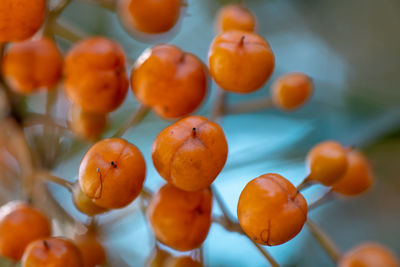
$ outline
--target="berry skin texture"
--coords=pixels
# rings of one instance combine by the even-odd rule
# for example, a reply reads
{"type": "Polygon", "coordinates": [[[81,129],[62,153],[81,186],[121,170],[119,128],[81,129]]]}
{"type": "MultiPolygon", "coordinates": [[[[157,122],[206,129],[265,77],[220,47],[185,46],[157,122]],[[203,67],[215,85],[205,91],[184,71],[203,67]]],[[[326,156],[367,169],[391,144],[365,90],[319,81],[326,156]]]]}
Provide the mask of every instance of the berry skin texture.
{"type": "Polygon", "coordinates": [[[146,106],[150,107],[160,116],[167,119],[178,118],[193,112],[201,103],[205,97],[207,90],[207,70],[203,63],[195,55],[183,51],[178,47],[171,45],[157,45],[145,51],[137,61],[132,71],[131,78],[131,85],[133,92],[140,102],[146,106]]]}
{"type": "Polygon", "coordinates": [[[306,75],[302,73],[289,73],[279,77],[273,84],[271,90],[272,101],[277,108],[288,111],[294,110],[300,107],[310,98],[312,94],[314,89],[312,80],[306,75]]]}
{"type": "Polygon", "coordinates": [[[0,209],[0,255],[18,262],[20,260],[25,249],[29,243],[39,238],[50,236],[51,232],[51,226],[49,221],[45,215],[30,205],[20,202],[10,202],[0,209]]]}
{"type": "Polygon", "coordinates": [[[237,93],[250,93],[260,88],[266,82],[273,72],[275,63],[274,55],[267,41],[262,37],[254,33],[234,30],[221,33],[214,39],[210,47],[208,54],[210,73],[217,84],[224,90],[237,93]]]}
{"type": "Polygon", "coordinates": [[[219,125],[200,116],[191,116],[180,120],[161,131],[154,141],[152,148],[152,157],[154,165],[159,174],[168,182],[183,190],[190,191],[195,191],[204,189],[210,186],[222,169],[227,159],[228,148],[226,139],[223,130],[219,125]]]}
{"type": "Polygon", "coordinates": [[[123,23],[128,29],[148,34],[159,34],[167,32],[172,29],[179,19],[182,2],[181,0],[120,0],[119,3],[120,16],[123,23]]]}
{"type": "Polygon", "coordinates": [[[211,223],[212,194],[210,190],[206,189],[194,192],[188,192],[179,189],[170,184],[166,184],[155,194],[150,202],[147,215],[155,236],[157,240],[170,247],[176,250],[183,251],[188,251],[199,247],[207,237],[211,223]]]}
{"type": "Polygon", "coordinates": [[[83,110],[77,106],[72,105],[70,110],[71,120],[69,125],[72,131],[78,136],[84,139],[95,141],[100,137],[107,125],[107,114],[90,112],[83,110]]]}
{"type": "Polygon", "coordinates": [[[86,234],[80,235],[75,236],[74,242],[80,251],[83,259],[83,267],[92,267],[101,266],[106,260],[106,254],[104,248],[100,242],[97,238],[95,233],[91,232],[87,232],[86,234]]]}
{"type": "Polygon", "coordinates": [[[29,244],[24,253],[22,260],[22,267],[84,267],[81,253],[74,243],[66,239],[55,237],[51,237],[44,239],[39,239],[29,244]]]}
{"type": "Polygon", "coordinates": [[[6,81],[15,92],[23,94],[30,94],[41,88],[46,89],[51,89],[57,85],[61,78],[62,72],[63,58],[55,42],[47,38],[43,38],[35,40],[31,40],[18,43],[13,43],[4,55],[3,67],[3,71],[6,81]]]}
{"type": "Polygon", "coordinates": [[[253,32],[255,28],[256,23],[256,19],[252,12],[246,8],[242,5],[238,4],[231,4],[223,7],[219,10],[216,17],[216,21],[215,25],[218,32],[222,32],[232,30],[239,30],[249,32],[253,32]]]}
{"type": "Polygon", "coordinates": [[[345,173],[337,182],[332,185],[332,190],[343,195],[349,196],[353,196],[361,194],[365,192],[370,189],[372,185],[374,180],[374,176],[370,165],[368,161],[363,154],[359,151],[355,150],[348,151],[348,167],[345,173]]]}
{"type": "Polygon", "coordinates": [[[345,173],[347,169],[348,165],[347,152],[343,146],[337,142],[333,141],[326,141],[318,144],[311,149],[308,154],[306,160],[310,170],[310,174],[307,178],[308,181],[313,181],[321,183],[324,185],[329,186],[333,184],[339,180],[345,173]]]}
{"type": "Polygon", "coordinates": [[[277,174],[269,173],[260,176],[250,181],[243,190],[240,196],[237,209],[237,213],[240,225],[246,234],[257,243],[264,245],[273,246],[282,244],[290,240],[298,234],[302,228],[307,218],[307,214],[308,210],[306,200],[287,179],[277,174]]]}
{"type": "Polygon", "coordinates": [[[90,148],[83,158],[79,168],[79,183],[82,190],[97,206],[108,209],[114,209],[121,208],[131,203],[139,194],[143,186],[146,172],[146,166],[145,161],[141,153],[137,147],[123,139],[117,138],[110,138],[98,142],[90,148]]]}
{"type": "Polygon", "coordinates": [[[64,83],[64,89],[67,95],[72,102],[84,110],[96,113],[107,113],[113,111],[121,105],[126,96],[129,85],[125,68],[125,58],[124,53],[120,45],[114,41],[103,37],[93,37],[84,40],[74,45],[72,49],[67,54],[64,67],[65,80],[64,83]]]}
{"type": "Polygon", "coordinates": [[[338,264],[338,267],[399,267],[400,263],[395,254],[385,247],[379,244],[370,242],[366,242],[359,245],[355,247],[346,253],[341,259],[338,264]]]}
{"type": "Polygon", "coordinates": [[[44,21],[46,6],[45,0],[0,0],[0,43],[22,41],[31,37],[38,31],[44,21]]]}
{"type": "Polygon", "coordinates": [[[108,210],[104,208],[100,207],[95,204],[94,204],[93,200],[86,195],[82,190],[80,187],[79,183],[76,183],[73,188],[72,195],[73,202],[76,208],[81,212],[89,216],[93,216],[107,212],[108,210]]]}

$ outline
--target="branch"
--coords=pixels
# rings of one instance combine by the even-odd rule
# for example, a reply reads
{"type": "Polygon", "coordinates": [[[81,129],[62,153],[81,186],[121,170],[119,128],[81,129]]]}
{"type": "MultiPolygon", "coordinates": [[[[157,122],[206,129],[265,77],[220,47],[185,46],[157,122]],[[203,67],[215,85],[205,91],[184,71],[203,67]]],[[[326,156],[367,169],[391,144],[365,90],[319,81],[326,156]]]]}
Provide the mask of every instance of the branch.
{"type": "Polygon", "coordinates": [[[132,116],[131,118],[122,125],[120,129],[118,129],[116,133],[111,137],[115,138],[119,138],[123,136],[126,132],[129,129],[138,125],[147,115],[150,112],[150,108],[141,105],[138,109],[132,116]]]}
{"type": "Polygon", "coordinates": [[[274,108],[273,101],[269,98],[261,98],[263,99],[259,99],[251,101],[242,102],[235,104],[227,105],[225,109],[225,114],[238,114],[254,112],[260,111],[262,110],[274,108]]]}

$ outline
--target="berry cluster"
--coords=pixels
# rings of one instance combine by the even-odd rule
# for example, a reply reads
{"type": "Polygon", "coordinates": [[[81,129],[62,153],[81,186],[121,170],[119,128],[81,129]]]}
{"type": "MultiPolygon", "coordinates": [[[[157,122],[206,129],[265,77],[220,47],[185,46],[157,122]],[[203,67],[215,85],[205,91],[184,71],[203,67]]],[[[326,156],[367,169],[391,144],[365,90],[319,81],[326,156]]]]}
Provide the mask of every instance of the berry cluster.
{"type": "MultiPolygon", "coordinates": [[[[44,130],[56,129],[66,136],[72,132],[75,137],[93,142],[76,169],[78,180],[71,182],[51,174],[51,168],[35,163],[32,156],[36,149],[28,143],[22,129],[17,150],[26,149],[21,153],[9,152],[20,163],[26,202],[9,202],[0,209],[0,255],[26,267],[46,266],[61,267],[94,267],[107,262],[106,251],[101,241],[101,225],[97,219],[102,214],[126,207],[139,197],[142,209],[158,242],[177,251],[191,251],[182,257],[171,254],[157,245],[148,261],[148,266],[203,266],[202,244],[207,237],[212,222],[219,223],[227,229],[247,236],[273,266],[280,266],[261,245],[274,246],[286,243],[297,235],[306,224],[335,262],[341,267],[362,266],[374,267],[387,266],[399,266],[396,256],[383,246],[371,243],[362,244],[342,255],[337,250],[326,235],[309,219],[308,214],[318,203],[308,204],[301,191],[314,184],[318,183],[330,188],[328,194],[354,196],[364,193],[372,186],[374,178],[368,159],[358,150],[344,146],[334,141],[325,141],[313,147],[306,157],[309,174],[297,188],[287,179],[277,173],[266,173],[250,181],[241,192],[237,207],[238,222],[230,215],[213,183],[223,169],[228,157],[228,143],[219,122],[225,114],[251,111],[273,107],[286,111],[294,111],[306,103],[313,93],[314,86],[311,78],[303,73],[295,72],[283,74],[272,83],[270,98],[253,103],[229,105],[224,97],[228,93],[248,94],[263,87],[274,71],[275,57],[272,48],[266,39],[255,32],[257,21],[253,13],[241,4],[227,5],[218,12],[215,22],[216,36],[208,50],[208,65],[204,64],[199,57],[174,45],[158,44],[148,48],[134,62],[125,55],[123,47],[113,40],[101,36],[82,37],[58,18],[71,1],[60,0],[56,7],[46,9],[45,0],[0,0],[0,46],[5,49],[1,55],[1,81],[11,98],[28,97],[41,91],[46,91],[49,106],[41,121],[44,130]],[[87,224],[72,218],[74,231],[54,237],[47,210],[35,203],[34,190],[45,182],[54,182],[69,189],[75,208],[90,218],[87,224]],[[126,131],[139,123],[151,111],[164,120],[176,120],[158,134],[151,149],[152,163],[166,183],[155,193],[145,187],[146,163],[141,151],[133,144],[122,137],[126,131]],[[112,136],[105,138],[108,114],[118,109],[127,97],[129,87],[140,106],[135,114],[112,136]],[[205,100],[210,82],[209,75],[220,88],[210,119],[192,114],[205,100]],[[52,96],[58,93],[63,94],[58,98],[68,99],[70,112],[65,125],[60,125],[51,114],[52,96]],[[64,58],[55,40],[56,35],[73,43],[64,58]],[[223,211],[223,217],[216,217],[212,212],[214,198],[223,211]],[[132,65],[131,73],[127,73],[127,65],[132,65]],[[57,91],[60,83],[63,92],[57,91]]],[[[177,30],[186,4],[181,0],[113,0],[93,2],[116,11],[123,27],[135,37],[154,40],[177,30]]]]}

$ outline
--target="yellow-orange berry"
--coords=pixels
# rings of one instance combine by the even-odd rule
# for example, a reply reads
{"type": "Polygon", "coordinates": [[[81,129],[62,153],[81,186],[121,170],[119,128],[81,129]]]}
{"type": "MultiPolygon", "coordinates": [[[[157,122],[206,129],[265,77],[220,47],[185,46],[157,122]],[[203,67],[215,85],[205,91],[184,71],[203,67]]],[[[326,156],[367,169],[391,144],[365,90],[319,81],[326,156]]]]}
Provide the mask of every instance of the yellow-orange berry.
{"type": "Polygon", "coordinates": [[[363,193],[370,189],[373,183],[374,178],[373,174],[372,169],[368,161],[365,157],[360,151],[354,150],[350,150],[347,155],[348,161],[348,165],[347,169],[345,173],[337,182],[332,185],[332,190],[336,192],[344,195],[351,196],[358,195],[363,193]]]}
{"type": "Polygon", "coordinates": [[[118,0],[118,8],[120,19],[126,28],[131,31],[136,31],[148,34],[157,34],[164,33],[172,29],[177,22],[179,18],[182,2],[181,0],[145,0],[147,1],[139,0],[118,0]]]}
{"type": "Polygon", "coordinates": [[[227,159],[228,148],[224,133],[222,129],[219,125],[200,116],[191,116],[180,120],[166,128],[158,135],[153,144],[152,151],[152,157],[154,165],[159,174],[170,183],[181,189],[188,191],[194,191],[206,188],[210,186],[222,169],[227,159]]]}
{"type": "Polygon", "coordinates": [[[165,184],[153,197],[148,208],[148,217],[154,233],[156,237],[159,241],[172,248],[181,251],[186,251],[191,250],[200,246],[207,236],[211,223],[212,195],[210,189],[204,189],[199,191],[191,192],[184,191],[169,184],[165,184]]]}
{"type": "Polygon", "coordinates": [[[158,115],[164,118],[178,118],[193,112],[201,103],[206,95],[207,87],[207,72],[205,66],[195,55],[183,51],[177,47],[172,45],[157,45],[145,51],[137,61],[132,71],[131,80],[131,84],[133,92],[140,102],[147,106],[151,107],[158,115]]]}
{"type": "Polygon", "coordinates": [[[355,247],[346,253],[340,260],[337,267],[399,267],[400,263],[395,254],[389,249],[384,246],[380,244],[370,242],[366,242],[359,245],[355,247]]]}
{"type": "Polygon", "coordinates": [[[51,226],[49,221],[45,215],[30,205],[20,202],[11,202],[1,207],[0,212],[0,255],[7,258],[17,261],[21,259],[23,253],[27,245],[31,242],[39,238],[50,236],[51,232],[51,226]]]}
{"type": "Polygon", "coordinates": [[[83,259],[83,267],[92,267],[101,266],[105,262],[106,258],[106,254],[103,246],[98,239],[95,233],[90,231],[86,233],[81,235],[75,235],[74,242],[80,251],[83,259]]]}
{"type": "Polygon", "coordinates": [[[240,196],[237,209],[237,213],[240,225],[246,234],[257,243],[264,245],[273,246],[282,244],[288,241],[297,235],[302,228],[307,218],[308,207],[305,199],[287,179],[277,174],[269,173],[256,178],[250,181],[243,190],[240,196]]]}
{"type": "Polygon", "coordinates": [[[122,208],[132,202],[139,194],[142,188],[145,177],[146,167],[144,159],[141,153],[137,147],[123,139],[117,138],[110,138],[98,142],[90,148],[83,158],[79,168],[79,181],[82,191],[98,206],[108,209],[122,208]]]}
{"type": "Polygon", "coordinates": [[[218,85],[225,90],[237,93],[250,93],[260,88],[269,78],[273,71],[275,63],[274,55],[267,41],[262,37],[254,33],[233,30],[220,33],[213,41],[210,47],[208,56],[209,62],[210,74],[218,85]]]}
{"type": "Polygon", "coordinates": [[[62,56],[55,42],[47,38],[42,38],[40,39],[32,40],[11,44],[4,56],[3,65],[3,73],[7,82],[13,90],[19,93],[28,94],[40,89],[51,89],[57,85],[61,77],[62,71],[62,56]]]}
{"type": "Polygon", "coordinates": [[[280,109],[290,111],[298,108],[303,105],[311,96],[313,92],[313,83],[310,77],[302,73],[289,73],[279,77],[273,84],[271,90],[271,94],[272,100],[275,106],[280,109]]]}
{"type": "Polygon", "coordinates": [[[87,196],[82,190],[79,183],[76,183],[73,188],[72,195],[73,202],[76,208],[81,212],[89,216],[92,216],[107,212],[108,210],[99,206],[94,203],[92,199],[87,196]]]}
{"type": "Polygon", "coordinates": [[[25,267],[84,267],[81,253],[74,243],[66,239],[61,238],[57,237],[51,237],[53,238],[39,239],[29,244],[24,253],[22,260],[22,266],[25,267]]]}
{"type": "Polygon", "coordinates": [[[72,49],[67,54],[65,62],[64,71],[65,76],[64,87],[67,95],[72,102],[87,111],[98,113],[107,113],[112,111],[119,107],[125,98],[129,84],[126,73],[125,66],[125,58],[124,53],[120,45],[114,41],[103,37],[93,37],[84,40],[74,45],[72,49]]]}
{"type": "Polygon", "coordinates": [[[347,169],[348,165],[347,152],[345,148],[339,143],[334,141],[326,141],[318,144],[312,148],[309,152],[307,156],[307,163],[310,169],[310,173],[307,178],[308,181],[313,181],[321,183],[327,186],[329,186],[336,182],[343,176],[347,169]]]}
{"type": "Polygon", "coordinates": [[[221,8],[218,12],[216,19],[215,25],[217,32],[220,32],[232,30],[238,30],[251,32],[255,30],[254,29],[256,24],[256,18],[252,12],[242,5],[238,4],[230,4],[221,8]]]}
{"type": "Polygon", "coordinates": [[[71,120],[69,125],[72,131],[78,136],[85,139],[91,140],[95,140],[99,138],[103,132],[106,127],[107,123],[107,114],[101,113],[96,113],[83,110],[79,106],[72,105],[70,110],[71,120]]]}
{"type": "Polygon", "coordinates": [[[44,21],[46,6],[45,0],[0,0],[0,43],[20,41],[30,38],[38,31],[44,21]]]}

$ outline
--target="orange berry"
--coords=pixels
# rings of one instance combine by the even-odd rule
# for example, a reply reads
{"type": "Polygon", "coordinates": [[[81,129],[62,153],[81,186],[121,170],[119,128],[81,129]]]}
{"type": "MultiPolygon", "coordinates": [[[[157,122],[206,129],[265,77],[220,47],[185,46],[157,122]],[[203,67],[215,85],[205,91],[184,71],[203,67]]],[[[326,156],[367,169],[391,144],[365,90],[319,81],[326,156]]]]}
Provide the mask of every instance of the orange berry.
{"type": "Polygon", "coordinates": [[[51,89],[57,85],[61,77],[62,71],[62,64],[63,58],[55,42],[47,38],[40,38],[42,39],[32,40],[11,44],[4,56],[3,65],[3,71],[5,78],[12,89],[18,93],[29,94],[40,88],[51,89]]]}
{"type": "Polygon", "coordinates": [[[230,4],[221,8],[218,12],[215,25],[218,32],[233,30],[238,30],[250,32],[254,31],[255,26],[256,22],[256,19],[252,12],[242,5],[238,4],[230,4]]]}
{"type": "Polygon", "coordinates": [[[267,41],[262,37],[254,33],[234,30],[220,33],[213,41],[210,47],[208,56],[209,60],[210,74],[221,88],[225,90],[237,93],[250,93],[260,88],[268,79],[272,73],[274,68],[274,55],[267,41]]]}
{"type": "Polygon", "coordinates": [[[156,246],[151,253],[146,262],[145,266],[148,267],[164,267],[165,262],[170,256],[170,254],[166,251],[161,249],[157,246],[156,246]]]}
{"type": "Polygon", "coordinates": [[[74,242],[80,251],[82,255],[84,265],[82,266],[87,267],[94,267],[102,265],[106,259],[106,254],[104,248],[96,236],[96,234],[92,232],[88,232],[82,235],[75,235],[74,242]]]}
{"type": "Polygon", "coordinates": [[[103,132],[106,127],[107,123],[107,114],[100,113],[96,113],[83,110],[73,104],[70,109],[71,118],[70,125],[71,130],[78,136],[85,139],[91,140],[95,140],[99,138],[103,132]]]}
{"type": "Polygon", "coordinates": [[[45,0],[0,0],[0,43],[20,41],[30,38],[38,31],[44,21],[46,6],[45,0]]]}
{"type": "Polygon", "coordinates": [[[15,261],[19,261],[20,260],[25,249],[29,243],[39,238],[50,236],[51,232],[51,226],[49,221],[45,215],[30,205],[20,202],[11,202],[1,207],[0,212],[0,252],[1,256],[6,257],[15,261]]]}
{"type": "Polygon", "coordinates": [[[361,152],[356,150],[352,150],[348,152],[348,165],[347,169],[345,173],[337,182],[332,185],[332,190],[336,192],[344,195],[351,196],[357,195],[365,192],[372,186],[374,178],[369,162],[361,152]]]}
{"type": "Polygon", "coordinates": [[[152,157],[155,168],[162,177],[170,183],[181,189],[188,191],[194,191],[206,188],[210,186],[222,169],[226,161],[228,151],[227,142],[223,130],[219,125],[200,116],[191,116],[180,120],[166,128],[157,136],[153,144],[152,151],[152,157]]]}
{"type": "Polygon", "coordinates": [[[80,187],[79,183],[75,183],[73,190],[72,195],[73,202],[76,208],[81,212],[89,216],[92,216],[107,212],[108,210],[99,206],[96,205],[91,198],[90,198],[84,193],[80,187]]]}
{"type": "Polygon", "coordinates": [[[123,139],[117,138],[111,138],[102,140],[98,142],[90,148],[83,158],[79,168],[79,181],[82,191],[98,206],[108,209],[122,208],[132,202],[139,194],[143,186],[146,171],[146,167],[144,159],[141,153],[137,147],[123,139]]]}
{"type": "Polygon", "coordinates": [[[341,267],[399,267],[400,263],[395,254],[387,248],[379,244],[370,242],[366,242],[359,245],[355,247],[349,251],[343,256],[339,262],[338,266],[341,267]]]}
{"type": "Polygon", "coordinates": [[[148,34],[157,34],[164,33],[172,29],[177,22],[179,18],[182,2],[181,0],[120,0],[118,3],[118,9],[121,21],[129,30],[136,31],[148,34]]]}
{"type": "Polygon", "coordinates": [[[175,187],[170,184],[166,184],[155,194],[150,202],[148,209],[148,218],[156,237],[159,241],[172,248],[181,251],[186,251],[191,250],[200,246],[206,238],[211,224],[212,195],[210,189],[205,189],[194,192],[187,192],[175,187]]]}
{"type": "Polygon", "coordinates": [[[313,83],[310,77],[302,73],[289,73],[279,77],[273,84],[271,90],[272,101],[276,107],[281,109],[290,111],[291,110],[296,109],[303,105],[311,96],[313,92],[313,83]]]}
{"type": "Polygon", "coordinates": [[[204,265],[200,262],[198,261],[189,256],[183,256],[181,257],[171,257],[166,260],[164,267],[201,267],[204,265]]]}
{"type": "Polygon", "coordinates": [[[119,107],[125,98],[129,85],[125,69],[125,58],[123,50],[119,44],[109,39],[102,37],[92,37],[75,44],[66,56],[64,72],[65,76],[64,87],[67,95],[72,102],[87,111],[98,113],[107,113],[112,111],[119,107]]]}
{"type": "Polygon", "coordinates": [[[307,156],[307,163],[311,172],[307,178],[308,181],[313,181],[321,183],[327,186],[331,185],[340,179],[344,174],[348,166],[348,162],[346,149],[339,143],[334,141],[326,141],[318,144],[312,148],[309,152],[307,156]]]}
{"type": "Polygon", "coordinates": [[[82,256],[78,248],[70,241],[62,238],[54,237],[50,237],[52,238],[39,239],[29,244],[24,253],[22,260],[22,267],[84,267],[83,263],[82,256]]]}
{"type": "Polygon", "coordinates": [[[207,87],[207,72],[203,63],[193,54],[182,51],[178,47],[171,45],[157,45],[145,51],[137,61],[132,71],[131,78],[131,83],[132,89],[135,95],[143,104],[152,108],[160,116],[164,118],[178,118],[193,112],[201,103],[206,95],[207,87]]]}
{"type": "Polygon", "coordinates": [[[269,173],[260,176],[250,181],[243,190],[240,196],[237,209],[237,213],[240,225],[246,234],[257,243],[264,245],[273,246],[282,244],[288,241],[297,235],[302,228],[307,218],[308,207],[305,199],[287,179],[277,174],[269,173]]]}

